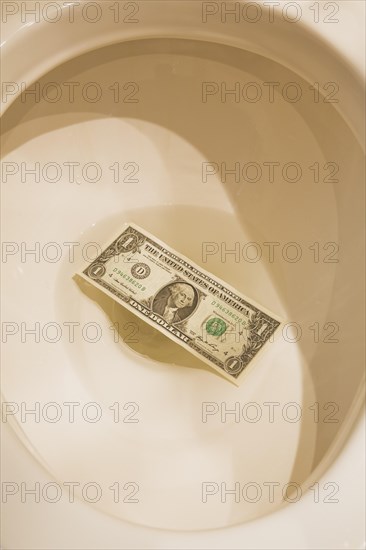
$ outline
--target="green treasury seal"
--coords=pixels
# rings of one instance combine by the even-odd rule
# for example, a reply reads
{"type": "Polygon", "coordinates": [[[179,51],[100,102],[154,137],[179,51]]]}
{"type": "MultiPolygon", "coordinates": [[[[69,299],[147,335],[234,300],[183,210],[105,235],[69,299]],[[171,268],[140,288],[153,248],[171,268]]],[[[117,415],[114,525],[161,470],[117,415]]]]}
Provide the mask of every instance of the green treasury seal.
{"type": "Polygon", "coordinates": [[[206,329],[207,333],[212,335],[215,336],[221,336],[226,330],[227,326],[225,322],[222,319],[218,318],[212,318],[206,322],[206,329]]]}

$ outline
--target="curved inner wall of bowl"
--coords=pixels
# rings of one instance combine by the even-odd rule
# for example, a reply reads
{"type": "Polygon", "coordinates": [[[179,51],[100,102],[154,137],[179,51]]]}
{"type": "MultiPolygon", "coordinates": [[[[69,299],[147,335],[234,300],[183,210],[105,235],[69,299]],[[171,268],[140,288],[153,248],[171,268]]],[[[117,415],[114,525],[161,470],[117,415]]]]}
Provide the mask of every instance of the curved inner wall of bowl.
{"type": "Polygon", "coordinates": [[[235,47],[256,53],[280,63],[312,83],[324,83],[339,89],[341,101],[335,101],[333,105],[347,121],[364,148],[365,130],[360,112],[363,108],[364,57],[361,53],[363,48],[362,36],[355,32],[351,41],[346,38],[347,32],[339,32],[340,23],[343,29],[353,29],[359,19],[364,18],[364,9],[359,2],[350,1],[342,3],[342,8],[338,5],[324,5],[322,16],[316,15],[312,6],[289,6],[278,3],[272,7],[262,0],[257,1],[253,10],[258,12],[256,17],[247,13],[254,6],[246,6],[237,1],[231,8],[225,3],[211,5],[205,2],[188,2],[181,0],[170,2],[163,0],[140,0],[138,4],[124,5],[116,16],[115,6],[107,2],[100,4],[101,14],[92,23],[84,12],[86,5],[76,9],[67,2],[51,24],[47,14],[32,12],[22,15],[22,10],[16,10],[16,17],[9,16],[6,9],[2,45],[3,59],[2,70],[3,80],[10,85],[0,103],[2,113],[23,90],[24,84],[28,86],[54,67],[83,53],[115,43],[140,39],[176,38],[206,41],[235,47]],[[132,19],[122,11],[131,9],[137,11],[132,19]],[[19,56],[18,51],[27,47],[27,57],[19,56]],[[340,10],[342,17],[336,16],[340,10]]]}

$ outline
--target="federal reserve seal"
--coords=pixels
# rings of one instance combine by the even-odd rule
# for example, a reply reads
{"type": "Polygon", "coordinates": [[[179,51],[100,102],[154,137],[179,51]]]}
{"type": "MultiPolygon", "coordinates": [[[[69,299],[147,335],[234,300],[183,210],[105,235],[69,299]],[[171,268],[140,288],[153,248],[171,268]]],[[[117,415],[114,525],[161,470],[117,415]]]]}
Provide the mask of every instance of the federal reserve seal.
{"type": "Polygon", "coordinates": [[[143,263],[139,262],[139,263],[134,264],[131,269],[131,273],[135,278],[139,279],[143,279],[149,276],[149,275],[151,271],[150,267],[145,263],[143,263]]]}

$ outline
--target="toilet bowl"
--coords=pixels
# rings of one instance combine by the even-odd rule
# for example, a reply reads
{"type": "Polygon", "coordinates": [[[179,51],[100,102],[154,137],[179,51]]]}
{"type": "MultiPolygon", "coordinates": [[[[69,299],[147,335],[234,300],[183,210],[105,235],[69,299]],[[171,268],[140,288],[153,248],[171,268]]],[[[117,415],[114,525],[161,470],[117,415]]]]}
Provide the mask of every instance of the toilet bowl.
{"type": "Polygon", "coordinates": [[[279,3],[271,10],[266,3],[166,2],[47,3],[24,13],[23,7],[7,3],[3,39],[3,192],[4,354],[3,393],[7,442],[7,525],[5,548],[93,548],[274,548],[363,547],[362,485],[364,452],[362,311],[363,169],[364,131],[362,33],[356,32],[365,9],[359,2],[279,3]],[[288,321],[284,331],[238,390],[145,327],[138,324],[139,339],[133,338],[134,318],[75,284],[72,274],[130,218],[288,321]],[[42,490],[51,481],[64,489],[56,506],[42,490]],[[21,483],[41,483],[40,503],[29,499],[21,483]],[[64,486],[78,481],[73,504],[64,486]],[[18,532],[16,518],[27,524],[26,534],[18,532]],[[74,421],[66,404],[77,403],[74,421]],[[66,528],[55,535],[57,517],[66,528]],[[41,526],[44,515],[50,518],[49,529],[41,526]],[[77,517],[77,526],[71,534],[67,528],[77,517]]]}

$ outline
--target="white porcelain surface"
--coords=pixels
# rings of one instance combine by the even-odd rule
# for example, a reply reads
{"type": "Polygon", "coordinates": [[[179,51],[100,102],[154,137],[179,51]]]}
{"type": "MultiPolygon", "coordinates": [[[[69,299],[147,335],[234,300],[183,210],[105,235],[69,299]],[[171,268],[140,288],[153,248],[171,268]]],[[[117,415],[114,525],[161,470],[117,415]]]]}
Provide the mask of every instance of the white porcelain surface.
{"type": "MultiPolygon", "coordinates": [[[[363,192],[361,166],[363,134],[361,91],[362,57],[356,53],[362,38],[355,32],[352,41],[336,40],[341,35],[325,25],[313,25],[304,17],[303,26],[252,25],[244,34],[237,24],[200,23],[200,2],[141,2],[145,20],[121,31],[106,18],[97,25],[8,25],[2,50],[5,81],[99,81],[107,86],[118,74],[140,83],[141,103],[116,105],[109,96],[95,104],[41,101],[31,109],[18,98],[4,104],[4,162],[89,162],[96,158],[109,176],[98,183],[70,184],[63,175],[59,182],[22,183],[19,177],[3,187],[3,241],[75,243],[106,242],[129,217],[200,263],[202,241],[297,241],[305,251],[312,242],[340,242],[340,264],[315,263],[308,258],[298,264],[259,264],[211,263],[204,266],[268,307],[307,328],[312,322],[338,321],[342,328],[339,346],[316,345],[307,337],[298,344],[274,343],[270,361],[261,361],[241,389],[234,388],[206,369],[190,368],[183,360],[174,366],[139,356],[125,345],[116,345],[110,328],[113,309],[100,307],[84,295],[71,278],[81,258],[78,250],[75,262],[23,262],[18,254],[3,264],[4,300],[3,319],[15,322],[98,322],[104,335],[96,345],[79,339],[73,344],[22,344],[14,337],[4,348],[3,392],[6,402],[100,402],[106,411],[112,402],[139,402],[141,423],[114,424],[108,411],[100,423],[14,423],[15,431],[45,469],[33,462],[6,426],[5,435],[20,460],[15,466],[6,454],[7,478],[17,479],[96,480],[105,488],[117,480],[136,480],[145,490],[140,505],[116,507],[111,495],[94,505],[59,503],[57,513],[39,505],[30,508],[26,541],[13,523],[15,516],[25,522],[23,506],[6,507],[10,519],[4,541],[6,548],[99,547],[120,548],[221,548],[305,548],[362,547],[362,493],[354,478],[362,480],[362,453],[364,438],[361,424],[331,469],[326,470],[341,448],[359,412],[362,395],[362,318],[357,307],[362,289],[361,226],[363,192]],[[202,161],[224,158],[230,164],[239,159],[297,161],[306,166],[316,159],[323,163],[336,158],[342,168],[340,185],[263,187],[223,185],[217,177],[205,189],[201,179],[202,161]],[[340,82],[341,102],[333,105],[282,103],[272,110],[271,105],[201,103],[197,94],[201,81],[260,79],[319,79],[340,82]],[[295,505],[243,503],[229,507],[216,500],[203,505],[197,493],[202,480],[300,482],[305,488],[316,480],[321,484],[338,483],[342,497],[336,505],[314,502],[311,490],[295,505]],[[298,403],[306,411],[315,402],[336,402],[340,408],[341,424],[314,424],[309,413],[298,423],[201,423],[201,401],[298,403]],[[141,180],[136,186],[113,183],[107,168],[116,161],[139,163],[141,180]],[[69,524],[71,513],[80,526],[72,535],[36,528],[44,512],[69,524]],[[16,53],[23,44],[30,50],[26,65],[16,53]],[[173,223],[182,228],[189,217],[190,232],[172,231],[173,223]],[[358,512],[350,515],[350,501],[358,512]],[[148,41],[127,43],[140,37],[148,41]],[[296,38],[297,48],[288,47],[296,38]]],[[[356,1],[344,9],[343,29],[351,27],[364,10],[356,1]]]]}

